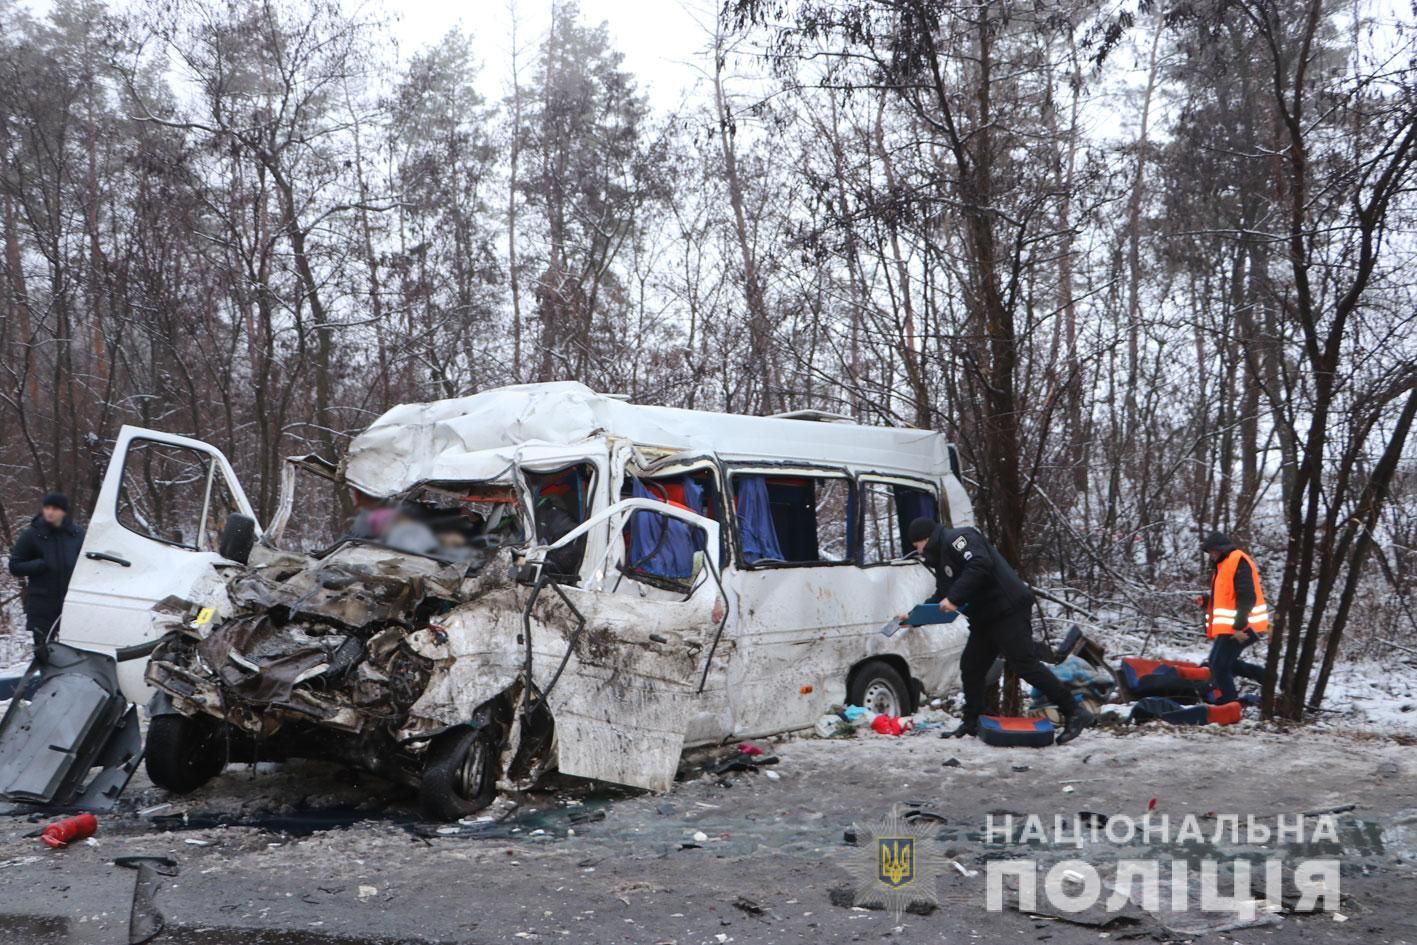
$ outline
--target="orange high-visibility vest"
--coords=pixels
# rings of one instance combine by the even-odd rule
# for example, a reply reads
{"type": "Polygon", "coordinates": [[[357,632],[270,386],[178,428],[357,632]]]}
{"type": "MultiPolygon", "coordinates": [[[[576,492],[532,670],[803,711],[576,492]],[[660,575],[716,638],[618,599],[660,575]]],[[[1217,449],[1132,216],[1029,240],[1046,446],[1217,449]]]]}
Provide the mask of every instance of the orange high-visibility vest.
{"type": "Polygon", "coordinates": [[[1207,638],[1233,634],[1238,613],[1234,579],[1238,568],[1242,562],[1252,569],[1255,597],[1255,602],[1248,615],[1244,626],[1258,633],[1266,632],[1269,626],[1269,616],[1257,568],[1252,558],[1245,552],[1235,549],[1218,564],[1213,580],[1207,626],[1207,638]]]}

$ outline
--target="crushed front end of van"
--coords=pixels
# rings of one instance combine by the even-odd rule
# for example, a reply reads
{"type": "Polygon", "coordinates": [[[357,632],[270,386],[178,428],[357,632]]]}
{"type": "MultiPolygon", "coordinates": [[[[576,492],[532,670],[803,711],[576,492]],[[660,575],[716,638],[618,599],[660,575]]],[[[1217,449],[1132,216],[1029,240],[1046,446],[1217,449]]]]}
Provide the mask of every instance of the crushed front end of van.
{"type": "MultiPolygon", "coordinates": [[[[169,637],[151,656],[146,678],[161,694],[156,704],[173,711],[155,716],[148,746],[148,769],[158,783],[178,791],[192,790],[233,757],[322,757],[340,760],[422,788],[425,809],[433,816],[461,816],[485,804],[492,796],[508,731],[519,707],[514,683],[527,667],[517,628],[528,589],[516,586],[513,549],[488,544],[466,560],[448,561],[350,540],[321,557],[257,550],[248,567],[229,579],[221,607],[186,607],[169,637]],[[483,740],[482,769],[445,771],[442,779],[425,778],[429,748],[445,741],[483,740]]],[[[543,738],[542,757],[527,760],[524,775],[545,763],[543,738]]]]}
{"type": "MultiPolygon", "coordinates": [[[[167,600],[168,636],[148,660],[147,681],[158,691],[146,760],[153,781],[176,792],[195,789],[235,758],[321,757],[339,760],[418,786],[425,813],[445,820],[467,815],[488,804],[499,788],[527,786],[549,770],[656,790],[669,789],[683,747],[706,631],[723,626],[716,566],[698,552],[692,577],[656,591],[676,606],[579,586],[586,534],[599,525],[624,529],[635,514],[697,520],[695,513],[633,498],[582,522],[566,521],[548,537],[546,508],[514,496],[543,494],[564,472],[537,472],[513,465],[510,483],[474,483],[458,491],[420,487],[389,503],[406,522],[442,518],[442,524],[401,551],[397,525],[377,540],[347,538],[315,556],[256,546],[244,568],[231,572],[218,596],[177,606],[167,600]]],[[[719,540],[714,523],[705,521],[704,545],[719,540]]]]}

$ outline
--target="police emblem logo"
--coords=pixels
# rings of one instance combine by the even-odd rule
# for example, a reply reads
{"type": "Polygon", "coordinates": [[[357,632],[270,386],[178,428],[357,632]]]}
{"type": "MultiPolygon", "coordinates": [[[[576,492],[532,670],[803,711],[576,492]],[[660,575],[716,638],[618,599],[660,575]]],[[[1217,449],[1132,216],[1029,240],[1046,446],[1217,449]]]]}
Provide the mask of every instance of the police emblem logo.
{"type": "Polygon", "coordinates": [[[944,572],[947,577],[953,577],[954,573],[953,568],[947,565],[944,568],[944,572]]]}
{"type": "Polygon", "coordinates": [[[880,837],[876,839],[879,855],[878,880],[895,890],[909,884],[915,880],[915,838],[911,836],[898,837],[880,837]]]}
{"type": "Polygon", "coordinates": [[[963,551],[967,544],[967,540],[965,536],[961,535],[951,544],[957,551],[963,551]]]}
{"type": "Polygon", "coordinates": [[[863,825],[853,825],[859,851],[851,867],[856,879],[854,895],[855,904],[862,907],[887,909],[899,920],[905,912],[938,907],[937,881],[947,860],[939,850],[939,825],[928,818],[912,817],[913,812],[898,806],[879,822],[863,825]]]}

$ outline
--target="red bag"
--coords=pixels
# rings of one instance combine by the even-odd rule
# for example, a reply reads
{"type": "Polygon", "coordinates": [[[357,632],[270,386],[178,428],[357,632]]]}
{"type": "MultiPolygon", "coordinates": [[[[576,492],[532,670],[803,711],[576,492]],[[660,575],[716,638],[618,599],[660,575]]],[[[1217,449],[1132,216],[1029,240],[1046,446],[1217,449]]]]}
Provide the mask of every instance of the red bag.
{"type": "Polygon", "coordinates": [[[871,727],[877,733],[885,735],[898,736],[902,735],[904,730],[900,718],[878,715],[872,720],[871,727]]]}

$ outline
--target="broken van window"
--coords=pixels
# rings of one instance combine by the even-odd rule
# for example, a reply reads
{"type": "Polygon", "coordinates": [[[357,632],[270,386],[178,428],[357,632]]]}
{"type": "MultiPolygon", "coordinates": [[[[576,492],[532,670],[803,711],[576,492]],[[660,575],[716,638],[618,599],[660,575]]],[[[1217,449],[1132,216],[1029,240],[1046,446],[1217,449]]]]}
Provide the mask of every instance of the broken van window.
{"type": "Polygon", "coordinates": [[[935,495],[925,489],[889,482],[863,479],[860,485],[862,500],[862,562],[866,565],[883,563],[903,557],[911,551],[907,537],[908,524],[917,517],[935,518],[937,514],[935,495]]]}
{"type": "Polygon", "coordinates": [[[339,541],[348,527],[351,515],[357,517],[359,511],[372,502],[368,497],[312,469],[309,465],[297,463],[289,471],[291,475],[292,505],[290,517],[276,543],[283,549],[310,554],[317,554],[327,551],[339,541]]]}
{"type": "Polygon", "coordinates": [[[123,471],[116,511],[117,520],[126,528],[148,538],[194,550],[213,550],[221,527],[234,504],[223,477],[215,468],[210,455],[202,451],[150,440],[136,439],[131,442],[123,459],[123,471]]]}
{"type": "MultiPolygon", "coordinates": [[[[590,499],[595,470],[590,464],[579,464],[562,470],[543,473],[525,473],[524,477],[532,498],[537,541],[541,544],[551,544],[568,533],[585,520],[590,512],[590,499]]],[[[585,540],[584,536],[569,544],[546,555],[545,570],[561,580],[574,580],[579,572],[585,549],[585,540]]]]}
{"type": "Polygon", "coordinates": [[[233,514],[240,514],[240,509],[224,475],[218,470],[214,470],[211,482],[210,499],[202,537],[202,549],[215,551],[220,548],[221,536],[228,518],[233,514]]]}
{"type": "Polygon", "coordinates": [[[683,592],[689,591],[700,575],[707,538],[704,529],[657,512],[638,511],[631,514],[623,532],[626,553],[621,570],[623,576],[650,586],[683,592]]]}
{"type": "MultiPolygon", "coordinates": [[[[623,530],[626,552],[623,571],[631,575],[686,585],[694,575],[695,553],[704,551],[706,538],[703,530],[659,513],[639,510],[631,515],[623,530]]],[[[711,485],[704,472],[654,479],[628,478],[623,497],[648,498],[704,515],[710,515],[711,485]]]]}
{"type": "Polygon", "coordinates": [[[764,475],[747,473],[733,475],[743,556],[746,564],[824,564],[848,562],[853,559],[855,538],[851,524],[853,506],[851,481],[843,476],[764,475]]]}

